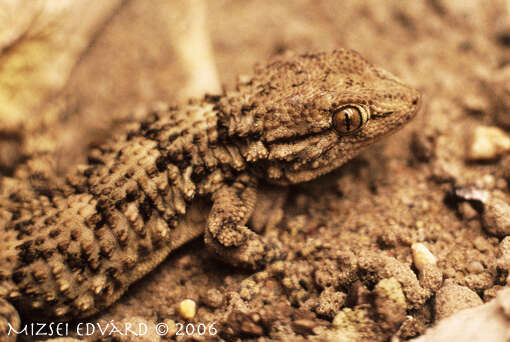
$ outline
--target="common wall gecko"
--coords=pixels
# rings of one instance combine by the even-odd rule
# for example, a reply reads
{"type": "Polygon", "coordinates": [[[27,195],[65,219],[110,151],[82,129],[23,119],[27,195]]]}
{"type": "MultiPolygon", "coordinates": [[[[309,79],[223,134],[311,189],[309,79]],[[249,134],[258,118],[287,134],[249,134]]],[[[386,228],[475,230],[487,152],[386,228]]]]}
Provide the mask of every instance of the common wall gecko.
{"type": "Polygon", "coordinates": [[[155,268],[173,250],[203,233],[209,250],[234,265],[257,269],[286,256],[280,250],[278,241],[256,233],[246,226],[257,199],[257,184],[261,181],[284,185],[309,181],[337,168],[358,154],[362,149],[402,127],[416,115],[420,100],[420,94],[387,72],[369,63],[354,51],[341,49],[333,52],[307,54],[257,67],[252,78],[219,96],[207,96],[180,108],[174,107],[152,113],[146,121],[138,123],[125,134],[111,140],[90,155],[88,164],[78,169],[65,180],[61,190],[27,199],[12,193],[11,220],[2,230],[2,246],[0,253],[0,328],[6,336],[7,322],[19,325],[18,311],[35,318],[64,320],[89,316],[106,308],[118,299],[131,284],[155,268]]]}

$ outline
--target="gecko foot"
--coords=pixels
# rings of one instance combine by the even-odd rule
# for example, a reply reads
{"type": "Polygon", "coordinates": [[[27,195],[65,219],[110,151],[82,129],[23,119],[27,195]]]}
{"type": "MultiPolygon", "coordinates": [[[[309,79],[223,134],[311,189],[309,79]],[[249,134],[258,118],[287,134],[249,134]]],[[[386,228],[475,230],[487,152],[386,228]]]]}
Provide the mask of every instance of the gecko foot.
{"type": "Polygon", "coordinates": [[[277,238],[261,236],[248,228],[246,224],[252,215],[257,197],[256,186],[256,180],[249,175],[243,174],[231,185],[226,185],[217,192],[213,199],[213,205],[207,223],[205,235],[205,243],[213,252],[232,265],[253,269],[261,269],[272,262],[286,257],[277,238]]]}

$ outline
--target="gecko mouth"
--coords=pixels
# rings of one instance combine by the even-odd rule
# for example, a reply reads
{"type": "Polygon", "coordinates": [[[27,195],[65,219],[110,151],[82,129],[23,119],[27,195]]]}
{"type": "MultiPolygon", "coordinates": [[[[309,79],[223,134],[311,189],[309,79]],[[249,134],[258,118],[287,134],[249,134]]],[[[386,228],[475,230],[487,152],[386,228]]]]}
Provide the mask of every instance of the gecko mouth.
{"type": "Polygon", "coordinates": [[[391,111],[390,112],[380,113],[375,113],[371,114],[371,118],[383,118],[393,114],[395,112],[391,111]]]}

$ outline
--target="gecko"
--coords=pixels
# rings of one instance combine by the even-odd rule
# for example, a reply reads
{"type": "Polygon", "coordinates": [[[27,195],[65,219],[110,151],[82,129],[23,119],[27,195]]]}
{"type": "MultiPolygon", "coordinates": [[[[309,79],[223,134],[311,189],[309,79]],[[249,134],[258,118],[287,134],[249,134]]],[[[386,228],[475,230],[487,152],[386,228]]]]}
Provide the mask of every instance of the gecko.
{"type": "Polygon", "coordinates": [[[113,303],[136,281],[151,271],[175,249],[203,234],[208,252],[235,266],[257,270],[286,256],[277,239],[256,232],[248,226],[257,200],[257,188],[261,182],[283,186],[310,181],[339,167],[357,155],[366,147],[401,128],[417,114],[421,99],[420,93],[388,72],[370,63],[356,52],[348,49],[338,49],[331,52],[309,53],[256,66],[251,78],[238,81],[236,87],[214,96],[208,95],[178,107],[172,106],[151,113],[144,121],[134,123],[126,130],[90,153],[87,164],[78,167],[63,180],[62,190],[48,191],[28,199],[14,192],[9,198],[15,205],[10,207],[10,219],[0,232],[0,340],[5,340],[8,323],[15,328],[20,326],[20,315],[43,320],[68,320],[86,317],[102,311],[113,303]]]}

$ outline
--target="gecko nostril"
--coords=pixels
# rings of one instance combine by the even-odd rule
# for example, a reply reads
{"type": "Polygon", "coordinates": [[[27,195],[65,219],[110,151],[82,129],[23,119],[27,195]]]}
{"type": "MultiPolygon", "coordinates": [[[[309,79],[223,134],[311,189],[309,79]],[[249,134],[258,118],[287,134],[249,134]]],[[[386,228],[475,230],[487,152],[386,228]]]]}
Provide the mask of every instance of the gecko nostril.
{"type": "Polygon", "coordinates": [[[419,97],[415,97],[412,102],[413,105],[417,105],[419,101],[419,97]]]}

